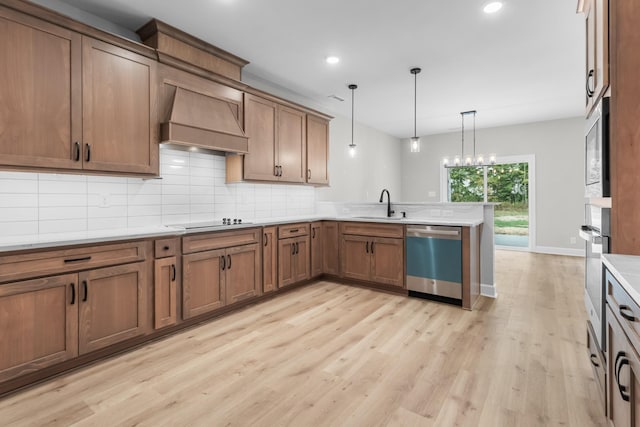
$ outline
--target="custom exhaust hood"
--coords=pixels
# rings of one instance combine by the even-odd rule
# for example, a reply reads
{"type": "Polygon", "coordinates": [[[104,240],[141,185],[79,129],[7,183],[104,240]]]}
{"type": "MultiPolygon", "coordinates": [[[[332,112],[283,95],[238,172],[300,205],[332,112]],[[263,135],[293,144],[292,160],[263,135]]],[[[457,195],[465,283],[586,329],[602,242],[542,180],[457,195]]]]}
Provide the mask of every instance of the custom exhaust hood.
{"type": "Polygon", "coordinates": [[[243,153],[248,153],[248,138],[245,134],[238,118],[238,112],[233,110],[235,106],[224,100],[180,87],[170,86],[170,90],[174,92],[168,121],[161,124],[161,143],[167,143],[195,147],[224,152],[243,153]]]}

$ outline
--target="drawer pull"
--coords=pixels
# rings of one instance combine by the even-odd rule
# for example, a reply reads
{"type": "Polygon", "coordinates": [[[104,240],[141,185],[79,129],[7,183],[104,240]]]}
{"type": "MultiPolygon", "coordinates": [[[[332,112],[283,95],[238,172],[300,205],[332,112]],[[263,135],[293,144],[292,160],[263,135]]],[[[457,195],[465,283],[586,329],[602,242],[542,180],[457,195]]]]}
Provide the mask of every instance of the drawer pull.
{"type": "Polygon", "coordinates": [[[631,322],[635,322],[635,317],[634,315],[625,313],[624,311],[631,311],[632,314],[633,312],[629,306],[624,305],[620,305],[619,308],[619,313],[622,317],[631,322]]]}
{"type": "Polygon", "coordinates": [[[265,232],[264,234],[264,246],[267,247],[268,245],[268,236],[265,232]]]}
{"type": "Polygon", "coordinates": [[[288,232],[292,233],[296,233],[299,232],[299,229],[293,229],[288,232]]]}
{"type": "Polygon", "coordinates": [[[85,302],[88,300],[88,285],[87,281],[83,281],[82,284],[83,284],[84,296],[82,301],[85,302]]]}
{"type": "Polygon", "coordinates": [[[597,355],[595,354],[590,354],[590,360],[594,367],[596,367],[596,368],[600,366],[597,362],[597,355]]]}
{"type": "Polygon", "coordinates": [[[620,382],[620,373],[622,369],[625,365],[629,365],[630,361],[626,358],[626,354],[623,352],[618,352],[614,365],[616,382],[619,390],[620,395],[623,400],[628,402],[630,399],[630,395],[625,394],[627,390],[627,386],[622,385],[620,382]]]}
{"type": "Polygon", "coordinates": [[[172,264],[171,266],[172,272],[172,276],[171,281],[174,282],[176,281],[176,268],[175,264],[172,264]]]}
{"type": "Polygon", "coordinates": [[[86,146],[86,162],[89,162],[91,159],[91,145],[87,143],[86,146]]]}
{"type": "Polygon", "coordinates": [[[231,269],[232,265],[231,255],[227,255],[228,264],[227,267],[229,269],[231,269]]]}
{"type": "Polygon", "coordinates": [[[369,253],[369,243],[367,240],[366,245],[366,253],[369,253]]]}
{"type": "Polygon", "coordinates": [[[75,303],[76,295],[75,288],[75,284],[73,283],[70,284],[71,288],[71,300],[70,305],[74,305],[75,303]]]}
{"type": "Polygon", "coordinates": [[[226,268],[226,258],[223,254],[221,257],[220,255],[220,261],[221,269],[223,272],[226,268]]]}
{"type": "Polygon", "coordinates": [[[70,259],[66,259],[65,258],[64,263],[71,263],[78,262],[87,261],[91,260],[91,256],[86,256],[88,257],[76,258],[70,259]]]}
{"type": "Polygon", "coordinates": [[[370,247],[371,254],[375,253],[374,252],[374,243],[372,240],[370,247]]]}
{"type": "Polygon", "coordinates": [[[167,251],[171,248],[168,246],[164,246],[163,249],[165,251],[167,251]]]}
{"type": "Polygon", "coordinates": [[[75,156],[74,160],[77,162],[80,161],[80,151],[81,153],[80,143],[76,141],[74,144],[75,150],[75,156]]]}

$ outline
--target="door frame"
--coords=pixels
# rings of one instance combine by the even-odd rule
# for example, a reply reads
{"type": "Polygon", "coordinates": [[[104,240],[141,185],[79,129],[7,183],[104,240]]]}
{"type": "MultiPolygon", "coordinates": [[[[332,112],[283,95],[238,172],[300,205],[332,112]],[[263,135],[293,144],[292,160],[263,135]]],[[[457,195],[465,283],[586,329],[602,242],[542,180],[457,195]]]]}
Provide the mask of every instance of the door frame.
{"type": "MultiPolygon", "coordinates": [[[[535,154],[530,154],[526,155],[497,156],[495,164],[524,163],[528,163],[528,177],[529,183],[528,187],[529,193],[529,246],[525,248],[495,245],[495,249],[502,249],[520,251],[533,251],[536,247],[536,211],[537,207],[536,200],[536,186],[535,173],[536,167],[535,158],[535,154]]],[[[440,188],[440,198],[442,203],[450,203],[449,198],[448,170],[441,161],[440,188]]],[[[489,203],[487,200],[487,168],[484,166],[484,204],[489,203]]]]}

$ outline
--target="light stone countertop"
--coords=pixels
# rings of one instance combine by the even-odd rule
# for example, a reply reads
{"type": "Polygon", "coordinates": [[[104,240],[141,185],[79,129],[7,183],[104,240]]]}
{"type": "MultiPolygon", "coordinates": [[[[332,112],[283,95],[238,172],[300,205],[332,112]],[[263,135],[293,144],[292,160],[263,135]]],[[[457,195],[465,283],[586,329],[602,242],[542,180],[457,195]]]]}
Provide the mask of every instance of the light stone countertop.
{"type": "Polygon", "coordinates": [[[640,256],[613,254],[604,254],[602,257],[604,264],[607,268],[614,276],[633,300],[640,305],[640,256]]]}
{"type": "Polygon", "coordinates": [[[52,248],[85,244],[102,243],[156,237],[178,236],[197,233],[238,229],[301,222],[329,220],[410,225],[478,226],[484,222],[482,218],[471,220],[460,219],[450,220],[441,218],[427,219],[406,218],[400,219],[388,219],[384,217],[369,217],[365,218],[353,217],[331,217],[324,215],[308,215],[265,219],[239,225],[221,225],[187,230],[179,226],[157,226],[88,231],[65,233],[57,233],[0,237],[0,253],[15,251],[52,248]]]}

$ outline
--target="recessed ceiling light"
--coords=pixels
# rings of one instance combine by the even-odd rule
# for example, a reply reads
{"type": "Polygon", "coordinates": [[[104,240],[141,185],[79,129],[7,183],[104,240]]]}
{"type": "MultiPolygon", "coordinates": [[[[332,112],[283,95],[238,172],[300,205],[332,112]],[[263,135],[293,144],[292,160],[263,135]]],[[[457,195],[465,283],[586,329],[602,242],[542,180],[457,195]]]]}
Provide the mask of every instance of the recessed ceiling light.
{"type": "Polygon", "coordinates": [[[483,11],[488,14],[496,13],[497,12],[503,7],[503,3],[498,1],[494,2],[491,2],[485,5],[483,11]]]}
{"type": "Polygon", "coordinates": [[[330,56],[326,57],[326,62],[329,64],[336,64],[340,62],[340,58],[336,56],[330,56]]]}

